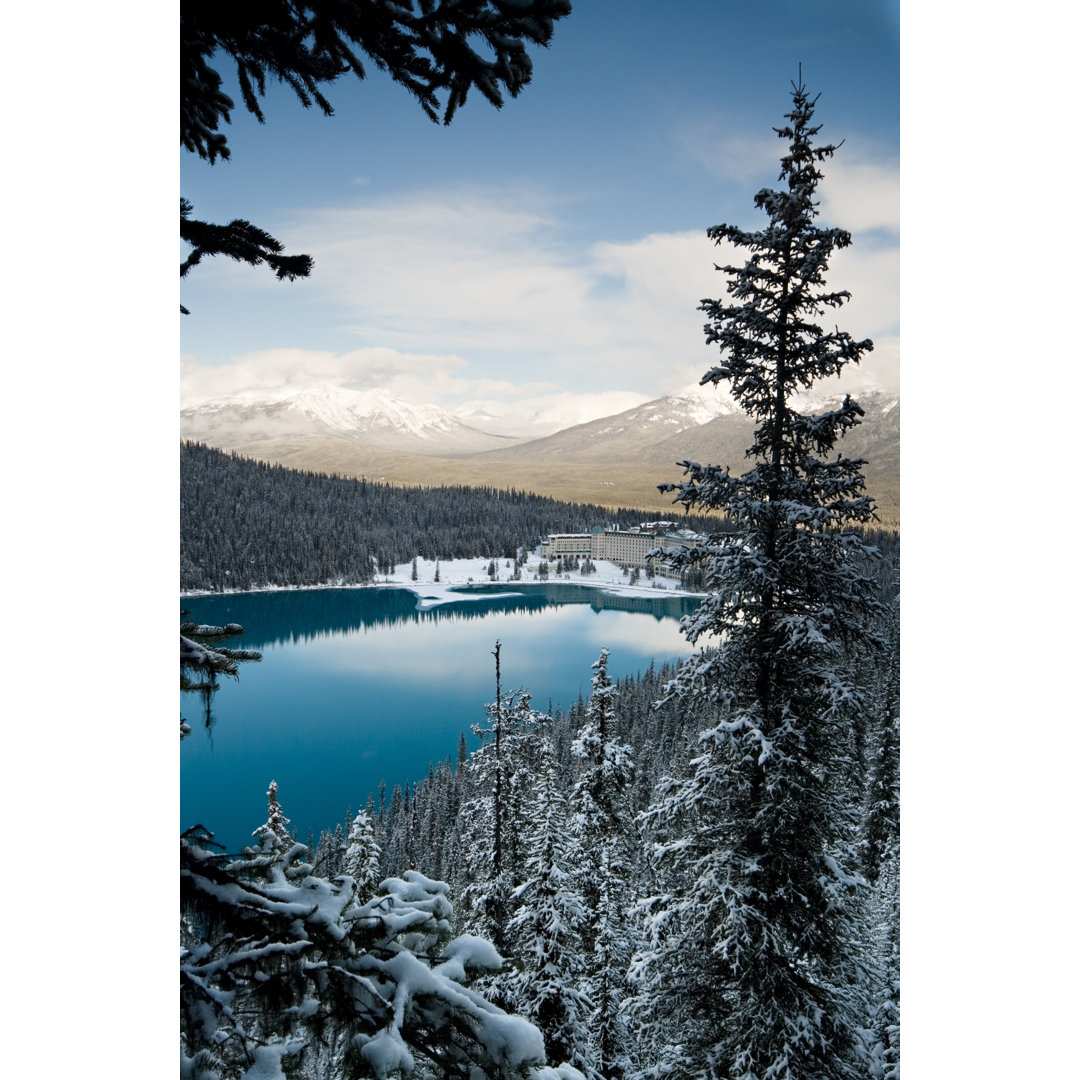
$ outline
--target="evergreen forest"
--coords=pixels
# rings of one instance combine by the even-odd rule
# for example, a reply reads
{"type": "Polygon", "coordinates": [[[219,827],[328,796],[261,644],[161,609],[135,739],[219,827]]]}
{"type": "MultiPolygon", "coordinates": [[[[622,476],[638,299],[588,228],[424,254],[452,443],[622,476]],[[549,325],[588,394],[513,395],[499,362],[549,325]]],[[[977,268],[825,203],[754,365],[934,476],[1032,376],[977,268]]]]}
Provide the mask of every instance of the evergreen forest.
{"type": "MultiPolygon", "coordinates": [[[[431,561],[476,557],[515,560],[551,532],[588,532],[599,525],[636,526],[655,517],[644,511],[565,502],[525,492],[463,486],[411,488],[300,471],[256,461],[186,441],[180,447],[181,541],[181,591],[249,590],[278,586],[367,584],[418,556],[431,561]]],[[[715,531],[719,521],[672,507],[666,518],[697,531],[715,531]]]]}

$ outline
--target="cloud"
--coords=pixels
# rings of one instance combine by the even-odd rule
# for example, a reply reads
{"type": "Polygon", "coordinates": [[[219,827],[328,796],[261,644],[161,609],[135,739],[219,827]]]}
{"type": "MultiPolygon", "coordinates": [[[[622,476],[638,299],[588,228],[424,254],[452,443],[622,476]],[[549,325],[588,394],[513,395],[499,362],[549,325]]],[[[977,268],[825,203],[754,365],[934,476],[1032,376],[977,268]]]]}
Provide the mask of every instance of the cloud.
{"type": "Polygon", "coordinates": [[[880,247],[856,242],[851,247],[833,253],[828,276],[828,285],[849,291],[852,296],[835,315],[822,317],[821,324],[827,326],[833,321],[857,337],[867,336],[874,337],[887,333],[899,333],[899,305],[900,269],[899,250],[897,246],[880,247]]]}
{"type": "MultiPolygon", "coordinates": [[[[324,382],[359,389],[380,386],[411,401],[441,405],[480,427],[480,420],[534,434],[616,412],[697,381],[715,357],[705,348],[700,298],[724,296],[725,281],[712,264],[745,261],[746,251],[717,249],[701,232],[655,232],[632,240],[583,243],[561,217],[554,201],[536,193],[462,189],[356,201],[353,205],[307,212],[279,231],[286,244],[312,252],[335,323],[358,343],[355,349],[275,349],[243,355],[215,368],[187,359],[181,372],[185,402],[255,389],[285,389],[324,382]]],[[[828,281],[852,292],[853,300],[835,315],[841,328],[879,343],[864,369],[889,386],[897,384],[899,308],[898,178],[891,163],[852,159],[831,169],[822,190],[822,214],[856,233],[854,246],[834,255],[828,281]]]]}
{"type": "MultiPolygon", "coordinates": [[[[843,143],[834,155],[822,164],[823,178],[818,188],[821,222],[849,230],[854,234],[879,230],[898,236],[900,224],[900,179],[899,162],[893,153],[880,150],[875,144],[853,138],[843,143]]],[[[687,156],[720,181],[751,193],[761,186],[778,187],[779,160],[784,148],[776,136],[754,135],[726,132],[715,119],[710,129],[707,121],[694,127],[685,129],[675,136],[687,156]]]]}
{"type": "Polygon", "coordinates": [[[536,437],[628,410],[649,400],[649,395],[628,391],[613,390],[598,393],[584,394],[561,392],[515,398],[510,397],[470,400],[454,410],[456,415],[472,426],[497,433],[527,434],[536,437]]]}
{"type": "Polygon", "coordinates": [[[218,365],[199,364],[193,357],[184,356],[181,361],[181,407],[188,407],[206,400],[248,393],[283,393],[325,384],[355,389],[383,388],[414,401],[418,393],[438,394],[453,383],[455,374],[466,366],[466,362],[457,355],[406,353],[383,347],[353,350],[339,355],[331,351],[283,348],[250,352],[218,365]]]}
{"type": "Polygon", "coordinates": [[[614,390],[592,393],[571,393],[550,382],[530,381],[517,384],[507,380],[473,379],[464,374],[465,362],[455,355],[410,354],[384,348],[358,349],[341,355],[326,351],[283,348],[249,353],[218,366],[201,365],[188,355],[181,359],[181,408],[192,407],[209,400],[235,396],[284,394],[325,384],[358,390],[381,388],[409,401],[440,406],[480,430],[536,437],[628,409],[649,400],[648,395],[630,391],[614,390]]]}
{"type": "Polygon", "coordinates": [[[856,235],[878,230],[898,237],[900,226],[900,184],[899,163],[894,160],[877,160],[845,154],[845,146],[823,167],[826,174],[820,185],[820,218],[824,223],[841,227],[856,235]]]}
{"type": "MultiPolygon", "coordinates": [[[[846,373],[843,380],[852,385],[872,383],[891,389],[899,388],[900,323],[900,170],[895,156],[879,151],[874,145],[853,139],[822,165],[824,176],[819,187],[819,220],[822,225],[841,227],[853,234],[853,245],[832,255],[828,276],[829,285],[851,292],[851,299],[835,315],[835,323],[857,338],[870,337],[876,346],[858,368],[846,373]]],[[[704,140],[697,131],[683,140],[686,151],[720,180],[735,181],[744,187],[749,183],[777,184],[777,139],[718,133],[704,140]]],[[[727,245],[714,251],[715,262],[739,264],[745,260],[745,254],[727,245]]]]}
{"type": "Polygon", "coordinates": [[[653,234],[629,243],[604,242],[583,247],[570,242],[566,224],[543,209],[543,200],[476,192],[454,196],[430,194],[308,214],[289,228],[315,257],[320,285],[343,311],[342,320],[364,346],[382,345],[406,353],[435,351],[469,357],[469,372],[477,378],[497,379],[508,371],[527,373],[535,380],[559,383],[569,392],[599,393],[613,387],[654,395],[672,380],[671,369],[702,366],[701,316],[695,310],[698,299],[716,286],[708,240],[700,233],[653,234]],[[541,209],[521,212],[523,202],[541,209]]]}
{"type": "Polygon", "coordinates": [[[463,191],[456,195],[424,194],[318,211],[303,216],[289,231],[303,240],[318,266],[320,285],[351,313],[352,331],[365,342],[413,351],[421,341],[424,349],[503,349],[510,342],[515,351],[537,353],[574,342],[578,332],[589,325],[583,309],[590,283],[558,243],[556,222],[542,214],[515,209],[526,200],[517,192],[513,199],[463,191]],[[529,331],[544,328],[540,340],[530,339],[529,331]]]}
{"type": "Polygon", "coordinates": [[[776,135],[733,133],[722,130],[721,124],[714,120],[710,122],[699,119],[694,125],[685,126],[675,134],[675,139],[689,159],[719,180],[731,182],[740,190],[756,191],[758,186],[774,182],[778,173],[779,145],[776,135]]]}

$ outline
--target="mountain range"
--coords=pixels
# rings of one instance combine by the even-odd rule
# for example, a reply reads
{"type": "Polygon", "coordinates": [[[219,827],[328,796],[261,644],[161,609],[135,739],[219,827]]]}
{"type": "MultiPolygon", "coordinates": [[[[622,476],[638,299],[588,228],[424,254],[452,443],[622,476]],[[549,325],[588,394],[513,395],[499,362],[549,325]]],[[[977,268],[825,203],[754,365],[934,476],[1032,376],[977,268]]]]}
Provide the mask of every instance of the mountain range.
{"type": "MultiPolygon", "coordinates": [[[[477,430],[437,407],[412,405],[384,391],[357,391],[326,386],[285,394],[249,394],[209,401],[180,411],[180,436],[250,457],[297,468],[410,485],[468,484],[530,490],[568,500],[670,511],[670,497],[658,494],[657,484],[679,481],[678,461],[689,460],[742,467],[754,424],[722,390],[696,387],[651,401],[623,412],[530,440],[477,430]]],[[[843,453],[868,460],[864,471],[883,524],[899,524],[899,396],[879,389],[859,389],[854,395],[865,411],[864,421],[843,441],[843,453]]],[[[819,412],[842,401],[842,394],[811,394],[798,403],[804,411],[819,412]]]]}
{"type": "Polygon", "coordinates": [[[413,405],[382,390],[354,391],[338,387],[322,386],[286,394],[266,395],[246,394],[207,402],[181,410],[181,435],[217,446],[217,439],[252,441],[305,436],[319,436],[344,439],[388,450],[455,456],[493,449],[519,441],[477,431],[446,411],[432,406],[413,405]]]}

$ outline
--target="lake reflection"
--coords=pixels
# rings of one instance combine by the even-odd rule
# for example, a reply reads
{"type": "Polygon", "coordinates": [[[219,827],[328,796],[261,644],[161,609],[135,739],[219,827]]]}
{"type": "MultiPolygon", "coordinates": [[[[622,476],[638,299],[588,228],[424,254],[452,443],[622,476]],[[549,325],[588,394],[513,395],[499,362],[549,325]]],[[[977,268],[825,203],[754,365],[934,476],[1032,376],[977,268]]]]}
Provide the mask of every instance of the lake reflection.
{"type": "Polygon", "coordinates": [[[194,621],[217,624],[240,622],[246,633],[229,643],[262,650],[262,663],[242,665],[239,683],[225,678],[213,702],[214,726],[209,734],[202,728],[198,698],[182,695],[182,710],[194,729],[181,745],[181,827],[202,823],[235,852],[266,817],[266,788],[276,778],[280,800],[300,840],[342,821],[349,809],[360,809],[383,778],[389,790],[426,776],[430,763],[456,756],[459,733],[466,732],[470,749],[477,745],[469,727],[484,720],[486,704],[494,698],[494,642],[502,641],[502,688],[530,690],[536,708],[569,704],[590,693],[591,666],[603,646],[611,650],[609,669],[615,679],[692,652],[678,629],[678,618],[694,609],[697,599],[682,597],[622,597],[578,586],[551,584],[544,586],[491,586],[467,591],[468,599],[423,610],[423,596],[401,588],[332,589],[183,598],[182,606],[194,621]]]}

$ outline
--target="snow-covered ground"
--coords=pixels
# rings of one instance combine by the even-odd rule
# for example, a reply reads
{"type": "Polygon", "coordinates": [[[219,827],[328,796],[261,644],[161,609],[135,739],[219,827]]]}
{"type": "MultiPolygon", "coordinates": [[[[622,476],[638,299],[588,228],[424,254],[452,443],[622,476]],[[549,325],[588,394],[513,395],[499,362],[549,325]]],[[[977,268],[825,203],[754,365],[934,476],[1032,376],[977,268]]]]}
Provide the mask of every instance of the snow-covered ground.
{"type": "MultiPolygon", "coordinates": [[[[436,563],[417,558],[416,562],[417,580],[412,580],[412,563],[399,565],[388,579],[380,576],[376,585],[390,584],[417,592],[421,608],[433,607],[441,603],[462,601],[470,596],[453,590],[469,584],[481,585],[493,583],[489,573],[490,558],[444,560],[438,563],[439,581],[435,581],[436,563]]],[[[547,581],[575,584],[627,595],[649,595],[659,591],[682,594],[677,581],[657,575],[650,581],[642,570],[639,585],[629,585],[629,572],[624,574],[619,565],[603,560],[594,560],[595,573],[583,575],[578,571],[556,576],[552,563],[547,581]]],[[[513,560],[496,560],[497,583],[520,586],[524,592],[532,585],[542,584],[537,575],[540,560],[538,551],[530,555],[529,561],[521,570],[521,581],[513,581],[513,560]]],[[[484,594],[474,594],[477,599],[484,594]]]]}
{"type": "MultiPolygon", "coordinates": [[[[432,561],[416,558],[417,580],[412,580],[412,562],[400,563],[389,576],[380,574],[372,584],[352,587],[365,588],[390,586],[408,589],[417,593],[420,607],[424,609],[448,602],[461,602],[470,598],[469,593],[453,592],[455,588],[471,584],[480,585],[493,583],[488,573],[490,558],[477,558],[432,561]],[[439,582],[435,581],[436,567],[439,574],[439,582]]],[[[595,573],[583,576],[577,571],[557,576],[551,563],[548,581],[580,585],[618,594],[637,596],[653,595],[657,591],[686,595],[676,580],[657,575],[650,581],[642,570],[639,585],[630,586],[630,572],[624,573],[619,565],[603,560],[594,560],[595,573]]],[[[520,582],[513,582],[513,560],[496,560],[497,583],[518,585],[524,591],[538,583],[539,549],[535,549],[522,569],[520,582]]],[[[208,595],[200,592],[189,592],[181,595],[208,595]]],[[[324,586],[302,586],[306,588],[340,587],[324,586]]],[[[482,598],[483,594],[474,594],[474,598],[482,598]]],[[[270,588],[258,591],[274,591],[270,588]]]]}

